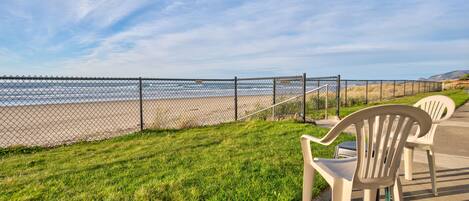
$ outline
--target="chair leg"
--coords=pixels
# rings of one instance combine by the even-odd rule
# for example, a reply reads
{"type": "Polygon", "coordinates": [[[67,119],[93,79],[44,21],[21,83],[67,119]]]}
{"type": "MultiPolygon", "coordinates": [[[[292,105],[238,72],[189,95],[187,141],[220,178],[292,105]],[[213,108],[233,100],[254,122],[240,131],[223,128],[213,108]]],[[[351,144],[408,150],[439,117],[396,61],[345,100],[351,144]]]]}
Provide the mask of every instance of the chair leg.
{"type": "Polygon", "coordinates": [[[403,195],[402,188],[399,176],[397,176],[396,179],[395,183],[392,190],[393,200],[394,201],[402,201],[403,199],[403,195]]]}
{"type": "Polygon", "coordinates": [[[404,160],[405,178],[407,180],[412,180],[413,178],[412,171],[413,173],[413,155],[414,149],[412,148],[405,147],[404,150],[404,160]]]}
{"type": "Polygon", "coordinates": [[[375,201],[376,199],[376,197],[377,189],[365,189],[364,192],[364,201],[375,201]]]}
{"type": "Polygon", "coordinates": [[[377,189],[376,196],[376,200],[380,200],[380,189],[377,189]]]}
{"type": "Polygon", "coordinates": [[[428,162],[431,179],[432,186],[432,190],[435,197],[436,196],[438,195],[437,191],[436,182],[436,178],[435,161],[435,156],[433,150],[432,151],[431,149],[426,151],[427,153],[428,162]]]}
{"type": "Polygon", "coordinates": [[[337,146],[335,147],[334,158],[337,159],[339,158],[338,153],[338,151],[339,147],[337,146]]]}
{"type": "Polygon", "coordinates": [[[315,171],[313,167],[309,165],[304,165],[304,170],[303,185],[303,189],[302,200],[305,201],[311,201],[312,197],[312,190],[314,179],[314,173],[315,171]]]}
{"type": "Polygon", "coordinates": [[[332,201],[350,201],[351,199],[352,190],[352,186],[343,186],[345,185],[341,182],[333,182],[335,183],[331,186],[332,194],[332,201]]]}

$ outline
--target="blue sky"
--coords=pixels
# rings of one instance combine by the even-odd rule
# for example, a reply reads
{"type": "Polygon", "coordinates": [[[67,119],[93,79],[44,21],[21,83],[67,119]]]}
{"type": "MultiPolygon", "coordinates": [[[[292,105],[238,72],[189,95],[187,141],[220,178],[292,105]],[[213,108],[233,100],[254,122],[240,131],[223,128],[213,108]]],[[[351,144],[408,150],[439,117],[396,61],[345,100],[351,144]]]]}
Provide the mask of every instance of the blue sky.
{"type": "Polygon", "coordinates": [[[6,75],[34,75],[162,77],[214,77],[290,75],[306,72],[309,76],[341,75],[346,78],[369,79],[413,79],[458,69],[469,69],[469,1],[311,1],[211,1],[201,0],[179,1],[135,0],[130,1],[112,0],[75,0],[71,1],[19,0],[4,0],[0,6],[0,71],[6,75]]]}

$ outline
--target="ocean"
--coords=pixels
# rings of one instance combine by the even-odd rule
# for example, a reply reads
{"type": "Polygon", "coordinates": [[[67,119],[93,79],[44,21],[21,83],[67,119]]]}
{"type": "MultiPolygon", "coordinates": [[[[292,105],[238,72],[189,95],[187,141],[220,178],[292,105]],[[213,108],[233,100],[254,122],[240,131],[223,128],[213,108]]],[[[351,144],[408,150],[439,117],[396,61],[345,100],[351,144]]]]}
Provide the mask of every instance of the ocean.
{"type": "MultiPolygon", "coordinates": [[[[138,80],[0,80],[0,106],[15,106],[34,105],[55,104],[116,101],[139,100],[139,84],[138,80]]],[[[185,98],[215,97],[226,96],[234,96],[234,85],[233,81],[199,81],[149,80],[142,81],[142,95],[144,100],[151,100],[185,98]]],[[[269,95],[273,95],[273,85],[271,80],[262,80],[260,81],[238,81],[237,92],[238,96],[246,96],[269,95]]],[[[295,81],[276,84],[276,93],[278,96],[287,95],[297,95],[302,93],[302,86],[301,82],[295,81]]],[[[317,86],[308,86],[309,90],[317,86]]]]}

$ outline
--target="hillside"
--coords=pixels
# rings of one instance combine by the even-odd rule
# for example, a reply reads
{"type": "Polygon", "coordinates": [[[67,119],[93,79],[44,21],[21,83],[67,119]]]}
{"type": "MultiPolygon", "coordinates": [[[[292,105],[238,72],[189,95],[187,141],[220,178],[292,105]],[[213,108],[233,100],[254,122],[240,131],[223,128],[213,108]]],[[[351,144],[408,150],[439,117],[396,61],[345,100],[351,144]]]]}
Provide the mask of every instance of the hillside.
{"type": "Polygon", "coordinates": [[[448,73],[439,74],[431,76],[425,80],[439,81],[446,80],[451,80],[458,79],[462,76],[466,74],[469,74],[469,70],[455,70],[457,71],[446,72],[448,73]]]}

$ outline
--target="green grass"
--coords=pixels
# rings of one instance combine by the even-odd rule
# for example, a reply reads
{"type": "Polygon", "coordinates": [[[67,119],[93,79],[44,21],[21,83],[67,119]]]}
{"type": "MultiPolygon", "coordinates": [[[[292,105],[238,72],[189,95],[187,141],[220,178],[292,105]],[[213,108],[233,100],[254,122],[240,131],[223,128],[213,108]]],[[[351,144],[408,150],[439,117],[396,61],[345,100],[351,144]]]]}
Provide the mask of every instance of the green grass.
{"type": "MultiPolygon", "coordinates": [[[[319,137],[325,134],[328,130],[309,125],[286,121],[275,122],[261,121],[248,121],[250,122],[231,123],[193,129],[148,131],[98,142],[86,142],[49,149],[41,148],[18,148],[0,149],[0,200],[7,200],[299,200],[301,196],[302,170],[303,166],[299,138],[302,134],[307,133],[319,137]]],[[[444,94],[454,99],[457,105],[462,105],[469,97],[463,90],[452,90],[438,93],[430,93],[388,101],[381,103],[412,104],[424,96],[435,94],[444,94]]],[[[332,157],[334,145],[327,147],[313,144],[313,155],[319,157],[332,157]]],[[[315,196],[328,185],[317,174],[314,190],[315,196]]],[[[341,115],[345,115],[365,107],[366,105],[342,108],[341,115]]],[[[341,135],[336,143],[346,140],[353,140],[353,136],[341,135]]]]}
{"type": "MultiPolygon", "coordinates": [[[[463,90],[459,89],[454,89],[452,90],[448,90],[440,92],[435,92],[423,93],[411,96],[407,96],[378,102],[372,102],[367,105],[358,101],[356,101],[360,104],[355,104],[347,107],[341,106],[340,111],[340,117],[344,117],[354,112],[367,107],[375,105],[386,104],[401,104],[412,105],[422,98],[433,95],[445,95],[451,97],[455,102],[457,107],[462,105],[469,100],[469,94],[463,90]]],[[[310,100],[307,104],[307,116],[312,119],[323,119],[325,115],[324,109],[317,110],[314,104],[315,100],[310,100]]],[[[330,117],[336,115],[336,110],[335,106],[329,106],[327,112],[330,117]]]]}
{"type": "Polygon", "coordinates": [[[469,94],[463,90],[457,89],[453,90],[449,90],[440,92],[437,92],[423,93],[412,96],[408,96],[394,99],[380,102],[376,102],[365,105],[364,104],[347,107],[341,107],[340,112],[340,117],[344,117],[354,112],[367,107],[375,105],[386,104],[401,104],[412,105],[422,98],[433,95],[444,95],[450,97],[455,103],[457,107],[461,106],[462,105],[467,101],[469,100],[469,94]]]}
{"type": "MultiPolygon", "coordinates": [[[[302,172],[303,164],[299,140],[301,134],[307,133],[319,136],[324,135],[327,130],[309,125],[286,121],[281,122],[252,121],[240,123],[232,123],[200,128],[168,131],[148,131],[105,141],[82,143],[45,150],[10,152],[3,155],[0,160],[0,199],[37,200],[127,200],[131,199],[142,200],[252,200],[297,200],[301,198],[302,172]]],[[[318,145],[313,145],[314,156],[332,157],[334,146],[325,147],[318,145]]],[[[318,175],[314,191],[317,194],[328,185],[318,175]]],[[[337,141],[352,140],[353,136],[343,135],[337,141]]]]}

